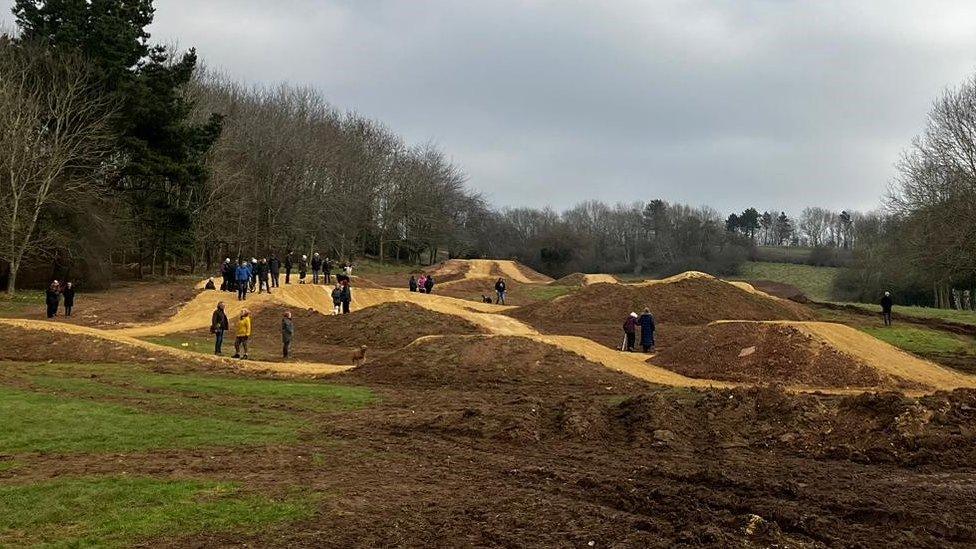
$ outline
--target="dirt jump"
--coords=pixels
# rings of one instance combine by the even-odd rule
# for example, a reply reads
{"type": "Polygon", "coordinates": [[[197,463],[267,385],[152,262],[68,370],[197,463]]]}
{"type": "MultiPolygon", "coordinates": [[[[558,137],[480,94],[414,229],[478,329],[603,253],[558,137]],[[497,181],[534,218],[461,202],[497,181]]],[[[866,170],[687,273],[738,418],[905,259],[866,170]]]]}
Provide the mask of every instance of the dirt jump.
{"type": "MultiPolygon", "coordinates": [[[[365,321],[337,345],[383,344],[364,335],[422,309],[441,316],[415,322],[431,324],[431,330],[405,330],[398,347],[413,339],[420,345],[442,336],[479,334],[522,338],[576,354],[587,361],[655,384],[685,387],[725,387],[776,382],[796,391],[821,390],[829,391],[898,389],[912,391],[976,387],[976,381],[900,351],[872,337],[842,325],[806,322],[812,315],[802,305],[775,298],[742,283],[729,283],[701,273],[688,273],[667,279],[634,284],[600,283],[585,286],[573,294],[531,306],[517,308],[395,289],[359,288],[353,289],[353,308],[360,312],[341,321],[323,320],[323,324],[365,321]],[[621,317],[631,310],[639,311],[650,303],[661,326],[675,325],[702,332],[663,351],[648,363],[645,355],[623,352],[587,337],[551,329],[551,325],[581,323],[606,326],[619,336],[621,317]],[[448,329],[446,318],[456,318],[457,329],[448,329]],[[767,322],[721,324],[727,320],[767,322]],[[793,355],[777,350],[787,347],[793,355]]],[[[211,362],[224,368],[231,361],[155,344],[138,339],[207,330],[216,303],[224,301],[228,317],[235,319],[243,308],[287,307],[327,316],[332,313],[332,303],[328,287],[308,284],[277,287],[273,293],[250,294],[246,301],[237,301],[231,293],[203,290],[165,321],[113,330],[101,330],[53,322],[17,320],[4,321],[8,326],[81,335],[167,355],[211,362]]],[[[431,271],[450,274],[460,281],[502,275],[527,284],[546,284],[549,279],[511,261],[451,260],[431,271]]],[[[323,375],[343,371],[349,365],[308,362],[277,363],[248,361],[231,363],[252,369],[294,375],[323,375]]]]}

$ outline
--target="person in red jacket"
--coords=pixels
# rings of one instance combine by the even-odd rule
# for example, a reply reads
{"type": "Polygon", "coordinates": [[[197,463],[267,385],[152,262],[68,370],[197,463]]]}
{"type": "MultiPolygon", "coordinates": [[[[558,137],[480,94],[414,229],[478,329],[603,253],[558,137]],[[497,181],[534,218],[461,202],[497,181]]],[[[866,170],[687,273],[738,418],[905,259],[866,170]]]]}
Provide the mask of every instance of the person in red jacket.
{"type": "Polygon", "coordinates": [[[632,311],[623,324],[623,328],[625,336],[624,350],[628,352],[635,352],[636,332],[638,315],[632,311]]]}

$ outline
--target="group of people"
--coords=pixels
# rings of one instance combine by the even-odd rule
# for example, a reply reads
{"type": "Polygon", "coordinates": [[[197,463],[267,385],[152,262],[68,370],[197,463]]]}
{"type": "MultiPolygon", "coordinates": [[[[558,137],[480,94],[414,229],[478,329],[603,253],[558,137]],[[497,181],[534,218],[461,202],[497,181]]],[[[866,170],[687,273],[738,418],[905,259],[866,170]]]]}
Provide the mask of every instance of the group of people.
{"type": "Polygon", "coordinates": [[[641,339],[640,338],[641,347],[644,353],[650,353],[655,351],[655,331],[656,327],[654,318],[649,308],[645,308],[641,316],[635,312],[631,312],[625,320],[623,325],[624,339],[620,349],[629,352],[635,352],[637,333],[639,327],[641,339]]]}
{"type": "MultiPolygon", "coordinates": [[[[236,263],[227,257],[221,267],[221,291],[236,292],[239,301],[245,301],[249,292],[272,293],[272,288],[279,288],[282,270],[284,270],[285,284],[291,284],[291,273],[297,265],[298,283],[305,285],[309,267],[312,266],[312,284],[331,284],[333,277],[334,262],[328,258],[322,259],[318,253],[314,253],[311,262],[305,254],[296,263],[293,252],[289,252],[282,263],[275,254],[265,258],[239,259],[236,263]]],[[[340,272],[335,275],[336,283],[332,293],[335,304],[335,311],[348,313],[351,300],[351,291],[350,284],[353,267],[352,263],[342,263],[340,272]]],[[[210,278],[205,289],[217,289],[216,283],[210,278]]]]}
{"type": "Polygon", "coordinates": [[[431,294],[435,284],[434,276],[423,273],[418,278],[412,274],[408,282],[408,287],[410,292],[417,292],[431,294]]]}
{"type": "MultiPolygon", "coordinates": [[[[246,308],[241,311],[235,327],[235,339],[234,343],[235,353],[232,358],[241,359],[247,359],[249,341],[252,334],[252,316],[250,311],[246,308]]],[[[222,355],[222,348],[225,332],[229,331],[230,323],[225,311],[225,303],[220,301],[213,313],[210,331],[215,337],[215,355],[222,355]]],[[[287,359],[291,351],[291,346],[295,332],[294,322],[290,311],[285,311],[281,322],[282,356],[287,359]]]]}
{"type": "Polygon", "coordinates": [[[75,290],[72,282],[66,282],[63,286],[58,280],[54,280],[46,290],[45,294],[46,310],[47,318],[54,318],[57,314],[63,299],[64,313],[66,317],[71,317],[75,296],[75,290]]]}

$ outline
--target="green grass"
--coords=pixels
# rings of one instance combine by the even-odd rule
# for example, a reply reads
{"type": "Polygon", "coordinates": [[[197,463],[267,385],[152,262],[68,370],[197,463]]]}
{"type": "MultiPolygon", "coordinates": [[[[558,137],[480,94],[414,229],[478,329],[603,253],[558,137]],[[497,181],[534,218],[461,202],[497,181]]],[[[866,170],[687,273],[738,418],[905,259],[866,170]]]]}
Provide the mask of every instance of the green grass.
{"type": "Polygon", "coordinates": [[[525,285],[522,291],[525,295],[534,300],[543,301],[548,301],[570,293],[578,289],[578,287],[572,286],[546,285],[525,285]]]}
{"type": "Polygon", "coordinates": [[[21,290],[11,297],[5,293],[0,293],[0,316],[13,316],[22,314],[27,311],[34,309],[42,312],[45,302],[45,292],[37,290],[21,290]]]}
{"type": "Polygon", "coordinates": [[[149,413],[125,406],[38,394],[4,387],[0,391],[0,417],[20,418],[16,421],[8,421],[0,433],[0,453],[61,452],[108,452],[141,450],[152,448],[171,448],[205,446],[227,446],[293,439],[294,433],[269,425],[255,425],[206,417],[184,417],[171,414],[149,413]]]}
{"type": "Polygon", "coordinates": [[[277,523],[299,521],[313,514],[311,502],[294,499],[275,501],[264,496],[243,493],[235,484],[198,481],[116,477],[100,478],[67,478],[26,485],[0,485],[0,546],[86,547],[91,546],[113,547],[126,546],[151,537],[232,531],[236,533],[254,533],[277,523]]]}
{"type": "MultiPolygon", "coordinates": [[[[190,351],[211,354],[214,350],[214,342],[212,338],[208,338],[201,335],[188,337],[160,336],[143,338],[145,341],[164,346],[190,351]]],[[[225,337],[225,345],[233,346],[233,337],[225,337]]]]}
{"type": "Polygon", "coordinates": [[[758,262],[747,262],[742,265],[741,272],[741,278],[748,280],[768,280],[795,286],[810,298],[816,301],[826,301],[830,299],[831,291],[839,269],[834,267],[819,267],[807,265],[784,263],[758,262]]]}
{"type": "Polygon", "coordinates": [[[136,366],[51,364],[47,365],[6,365],[0,380],[0,417],[19,418],[0,429],[0,454],[43,452],[106,452],[210,446],[231,446],[293,441],[309,423],[308,414],[353,409],[370,404],[375,398],[368,389],[322,383],[251,379],[193,374],[167,374],[150,372],[136,366]]]}
{"type": "MultiPolygon", "coordinates": [[[[970,311],[909,306],[897,306],[893,309],[895,313],[912,317],[926,319],[934,319],[970,325],[976,325],[976,311],[970,311]]],[[[857,307],[861,309],[880,314],[880,305],[875,304],[855,303],[839,303],[843,305],[849,305],[857,307]]]]}
{"type": "Polygon", "coordinates": [[[921,355],[944,354],[970,354],[976,357],[976,341],[966,337],[930,329],[906,326],[893,326],[891,327],[866,327],[861,329],[871,335],[901,349],[921,355]]]}

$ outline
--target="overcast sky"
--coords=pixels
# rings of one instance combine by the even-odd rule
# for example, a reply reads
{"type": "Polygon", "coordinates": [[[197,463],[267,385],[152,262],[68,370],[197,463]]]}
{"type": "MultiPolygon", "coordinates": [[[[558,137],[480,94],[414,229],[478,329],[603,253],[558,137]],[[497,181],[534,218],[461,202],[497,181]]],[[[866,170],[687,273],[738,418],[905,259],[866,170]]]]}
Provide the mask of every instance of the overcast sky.
{"type": "MultiPolygon", "coordinates": [[[[273,0],[158,0],[153,40],[197,47],[206,64],[247,82],[310,84],[319,89],[336,105],[380,120],[412,142],[435,141],[470,175],[470,183],[496,205],[568,206],[591,197],[611,202],[660,198],[732,211],[751,205],[797,211],[808,205],[865,209],[875,208],[891,177],[899,152],[922,127],[931,102],[945,87],[957,85],[976,70],[976,1],[735,1],[569,0],[273,0]]],[[[3,16],[9,24],[11,0],[0,0],[3,16]]]]}

